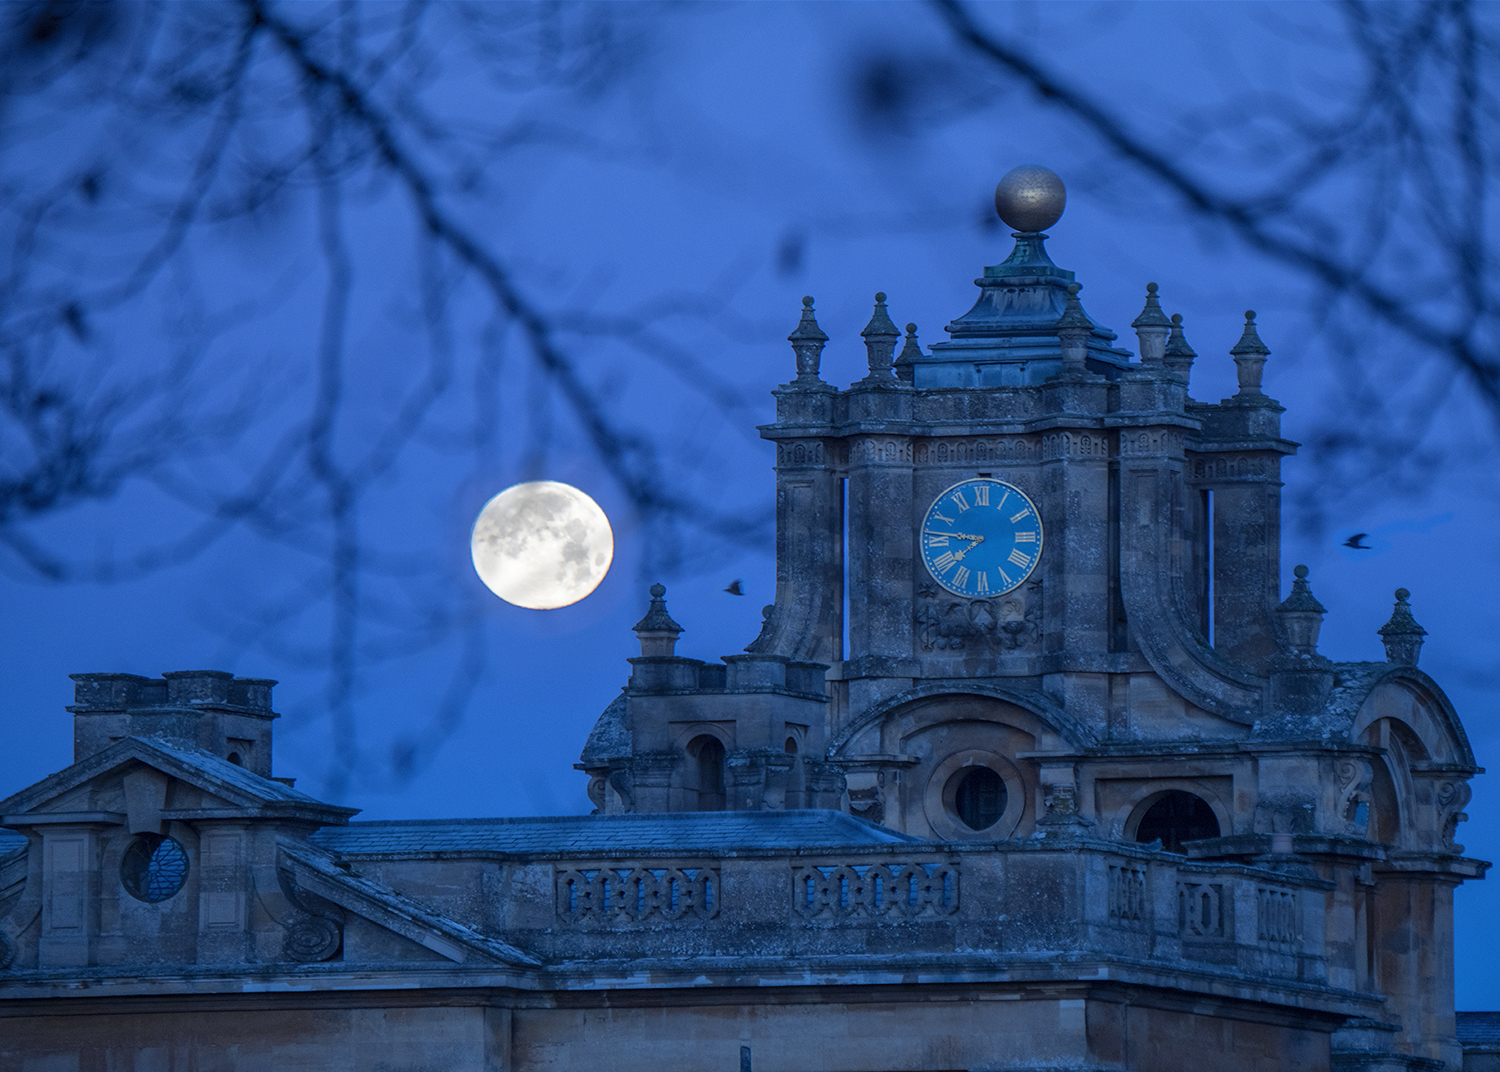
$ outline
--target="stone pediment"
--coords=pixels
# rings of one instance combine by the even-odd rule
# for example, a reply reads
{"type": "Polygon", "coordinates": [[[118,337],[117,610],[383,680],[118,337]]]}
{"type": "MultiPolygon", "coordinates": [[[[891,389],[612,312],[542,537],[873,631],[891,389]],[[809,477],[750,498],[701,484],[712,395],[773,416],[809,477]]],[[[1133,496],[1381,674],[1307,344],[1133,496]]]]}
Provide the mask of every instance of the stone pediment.
{"type": "Polygon", "coordinates": [[[155,830],[164,822],[212,819],[272,819],[310,826],[342,825],[359,810],[327,804],[278,781],[260,775],[207,752],[157,738],[127,737],[0,802],[0,825],[19,827],[64,823],[128,823],[132,831],[155,830]]]}

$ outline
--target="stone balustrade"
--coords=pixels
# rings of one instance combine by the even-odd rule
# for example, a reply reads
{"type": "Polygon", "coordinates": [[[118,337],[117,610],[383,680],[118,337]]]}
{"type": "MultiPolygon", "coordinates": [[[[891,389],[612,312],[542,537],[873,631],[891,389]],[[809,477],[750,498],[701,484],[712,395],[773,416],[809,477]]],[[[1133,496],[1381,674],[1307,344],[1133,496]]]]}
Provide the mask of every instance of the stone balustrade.
{"type": "MultiPolygon", "coordinates": [[[[1324,982],[1324,912],[1326,883],[1299,867],[1279,868],[1207,861],[1087,839],[1055,841],[1037,839],[988,845],[903,845],[845,848],[833,854],[739,853],[718,858],[542,859],[501,863],[501,886],[513,895],[490,903],[492,919],[475,922],[545,959],[702,956],[841,957],[885,949],[880,933],[898,925],[909,929],[902,956],[923,959],[974,954],[1033,960],[1070,950],[1070,957],[1140,963],[1184,962],[1285,981],[1324,982]]],[[[399,863],[386,876],[399,887],[399,863]]]]}

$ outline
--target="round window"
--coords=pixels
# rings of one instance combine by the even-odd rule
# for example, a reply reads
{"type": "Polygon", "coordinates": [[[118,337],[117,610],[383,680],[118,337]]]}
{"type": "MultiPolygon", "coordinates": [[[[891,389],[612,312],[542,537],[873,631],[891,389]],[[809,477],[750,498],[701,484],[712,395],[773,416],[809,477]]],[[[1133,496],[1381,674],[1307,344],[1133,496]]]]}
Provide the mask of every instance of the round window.
{"type": "Polygon", "coordinates": [[[139,835],[125,851],[121,865],[121,879],[126,890],[135,898],[150,903],[162,902],[176,894],[185,883],[189,867],[187,854],[181,845],[170,837],[149,833],[139,835]]]}
{"type": "Polygon", "coordinates": [[[972,830],[983,830],[995,824],[1004,813],[1007,801],[1006,789],[1000,775],[987,766],[972,766],[962,774],[954,796],[954,808],[960,820],[972,830]]]}

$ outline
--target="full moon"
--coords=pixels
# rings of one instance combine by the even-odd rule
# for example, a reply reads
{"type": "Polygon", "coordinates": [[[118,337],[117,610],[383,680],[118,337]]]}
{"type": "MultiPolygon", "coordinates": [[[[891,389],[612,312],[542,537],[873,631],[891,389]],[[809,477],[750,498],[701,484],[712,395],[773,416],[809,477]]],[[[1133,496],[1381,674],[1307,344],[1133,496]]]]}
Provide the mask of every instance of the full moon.
{"type": "Polygon", "coordinates": [[[531,609],[555,609],[575,603],[590,594],[605,577],[613,558],[613,535],[607,516],[592,498],[577,488],[553,480],[516,484],[490,499],[479,515],[472,531],[471,550],[476,573],[490,590],[508,603],[531,609]]]}

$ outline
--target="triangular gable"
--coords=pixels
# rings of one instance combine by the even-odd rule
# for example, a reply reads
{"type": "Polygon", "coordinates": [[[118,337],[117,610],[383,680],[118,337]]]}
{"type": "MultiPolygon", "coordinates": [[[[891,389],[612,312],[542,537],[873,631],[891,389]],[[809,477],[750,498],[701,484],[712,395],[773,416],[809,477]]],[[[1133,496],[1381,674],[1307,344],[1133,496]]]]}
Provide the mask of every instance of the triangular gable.
{"type": "Polygon", "coordinates": [[[246,817],[283,818],[325,825],[343,824],[359,810],[326,804],[283,784],[261,776],[204,751],[184,747],[155,738],[127,737],[18,793],[0,801],[0,821],[9,826],[26,825],[26,819],[60,811],[73,811],[66,798],[78,789],[137,763],[190,785],[246,817]]]}
{"type": "Polygon", "coordinates": [[[288,867],[298,887],[431,950],[456,963],[495,962],[528,967],[540,967],[540,960],[506,943],[488,937],[466,925],[439,915],[386,886],[342,870],[333,856],[302,842],[279,840],[284,864],[288,867]]]}

